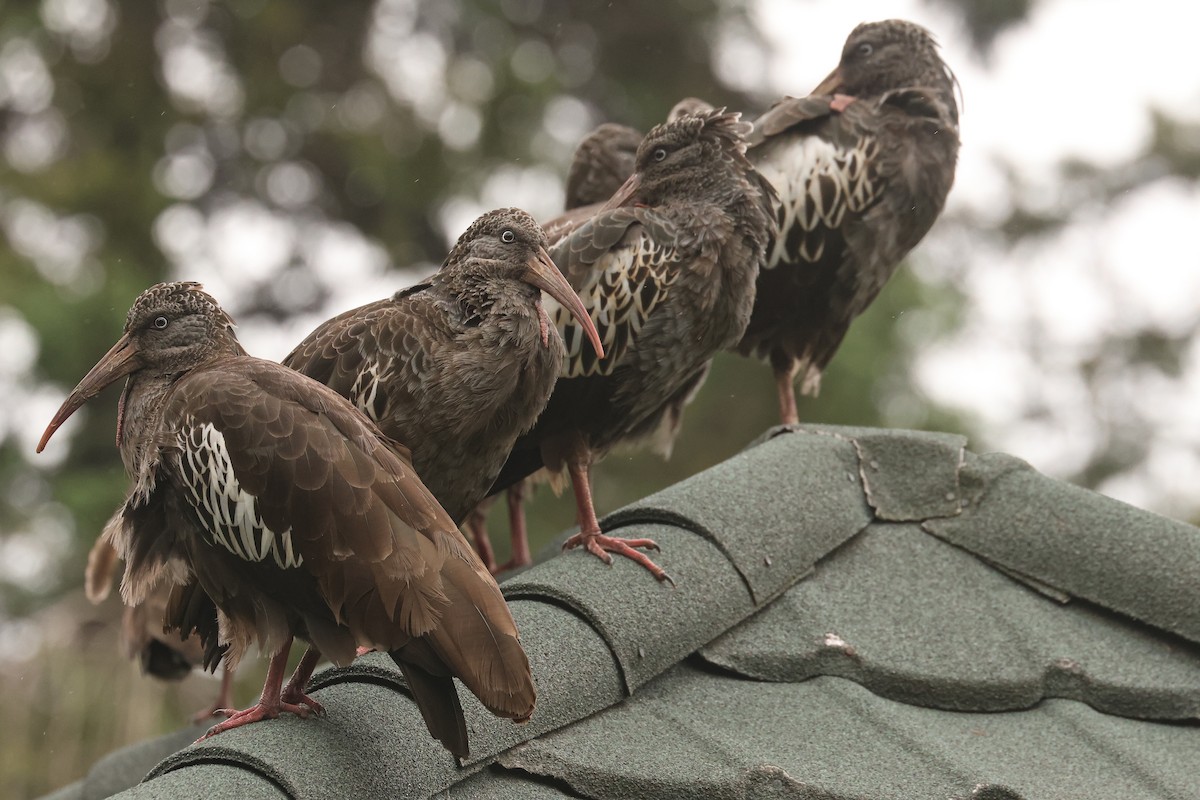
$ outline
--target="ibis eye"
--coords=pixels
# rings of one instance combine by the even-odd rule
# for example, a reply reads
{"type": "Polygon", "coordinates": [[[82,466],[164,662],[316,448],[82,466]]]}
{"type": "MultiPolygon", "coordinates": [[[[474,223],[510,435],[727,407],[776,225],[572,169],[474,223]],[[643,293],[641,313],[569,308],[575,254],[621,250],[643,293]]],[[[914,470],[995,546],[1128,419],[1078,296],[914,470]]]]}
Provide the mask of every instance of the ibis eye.
{"type": "Polygon", "coordinates": [[[514,242],[516,238],[515,233],[511,230],[505,229],[501,234],[501,240],[506,243],[510,243],[514,242]]]}
{"type": "Polygon", "coordinates": [[[864,42],[857,47],[857,54],[861,57],[870,57],[873,53],[874,49],[872,44],[864,42]]]}
{"type": "Polygon", "coordinates": [[[667,152],[665,148],[657,148],[653,153],[653,158],[656,162],[660,162],[664,160],[667,156],[667,152]]]}
{"type": "Polygon", "coordinates": [[[152,324],[154,328],[158,330],[162,330],[166,328],[169,324],[169,320],[164,316],[158,316],[153,320],[152,324]]]}

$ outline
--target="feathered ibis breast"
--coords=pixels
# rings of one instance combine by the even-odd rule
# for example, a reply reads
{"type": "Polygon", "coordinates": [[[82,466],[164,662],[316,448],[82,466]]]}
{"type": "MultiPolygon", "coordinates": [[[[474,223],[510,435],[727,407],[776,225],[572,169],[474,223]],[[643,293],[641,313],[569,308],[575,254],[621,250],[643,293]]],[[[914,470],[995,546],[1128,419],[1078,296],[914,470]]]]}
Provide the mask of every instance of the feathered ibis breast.
{"type": "Polygon", "coordinates": [[[622,208],[598,216],[554,247],[553,254],[579,295],[600,336],[606,356],[602,361],[588,345],[582,325],[560,305],[551,302],[547,309],[564,342],[567,354],[560,377],[574,377],[611,374],[633,345],[646,322],[666,300],[680,273],[679,268],[687,255],[674,227],[662,214],[646,208],[622,208]]]}

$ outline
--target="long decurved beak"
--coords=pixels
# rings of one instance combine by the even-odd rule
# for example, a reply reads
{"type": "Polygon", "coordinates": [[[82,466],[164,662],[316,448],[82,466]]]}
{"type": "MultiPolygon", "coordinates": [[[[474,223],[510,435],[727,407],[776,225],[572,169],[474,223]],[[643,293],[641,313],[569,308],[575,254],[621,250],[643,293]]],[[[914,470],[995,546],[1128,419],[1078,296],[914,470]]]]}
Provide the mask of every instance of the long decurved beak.
{"type": "Polygon", "coordinates": [[[599,359],[604,357],[604,352],[598,332],[580,298],[567,281],[544,248],[539,247],[537,253],[526,262],[525,281],[547,293],[568,310],[582,326],[599,359]]]}
{"type": "Polygon", "coordinates": [[[88,401],[114,382],[142,367],[137,346],[126,333],[118,341],[83,378],[62,404],[44,432],[35,451],[40,453],[58,428],[76,411],[88,401]]]}
{"type": "Polygon", "coordinates": [[[815,87],[810,94],[815,96],[839,94],[843,83],[843,78],[840,65],[815,87]]]}
{"type": "Polygon", "coordinates": [[[630,204],[636,196],[640,188],[642,180],[640,173],[634,172],[625,182],[598,210],[597,214],[616,209],[630,204]]]}

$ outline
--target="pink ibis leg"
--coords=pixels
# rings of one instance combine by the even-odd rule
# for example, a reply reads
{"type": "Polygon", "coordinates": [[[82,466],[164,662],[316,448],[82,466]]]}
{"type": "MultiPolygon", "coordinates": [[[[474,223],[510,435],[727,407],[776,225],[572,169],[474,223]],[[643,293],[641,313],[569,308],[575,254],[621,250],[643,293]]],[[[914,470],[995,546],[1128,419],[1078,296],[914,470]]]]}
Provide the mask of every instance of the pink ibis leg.
{"type": "Polygon", "coordinates": [[[292,705],[306,707],[319,716],[325,713],[323,706],[318,702],[306,695],[304,691],[321,657],[320,651],[316,647],[310,646],[306,651],[297,665],[290,679],[281,692],[281,700],[284,705],[292,705]]]}
{"type": "Polygon", "coordinates": [[[497,571],[494,553],[487,528],[487,514],[494,500],[493,496],[480,501],[468,516],[465,525],[472,538],[476,551],[485,567],[494,575],[497,571]]]}
{"type": "Polygon", "coordinates": [[[798,424],[798,413],[794,385],[794,372],[790,370],[776,370],[775,375],[776,380],[781,424],[786,425],[793,425],[798,424]]]}
{"type": "Polygon", "coordinates": [[[271,658],[262,692],[258,704],[241,711],[222,709],[217,713],[225,713],[229,715],[227,719],[211,727],[197,742],[229,730],[266,719],[276,718],[283,710],[305,719],[313,710],[305,705],[283,702],[281,695],[283,678],[287,663],[291,642],[290,638],[271,658]]]}
{"type": "Polygon", "coordinates": [[[192,718],[193,722],[198,723],[213,716],[222,715],[232,706],[232,695],[234,671],[227,666],[222,666],[222,672],[221,683],[218,694],[213,704],[209,707],[196,712],[192,718]]]}
{"type": "Polygon", "coordinates": [[[563,546],[564,550],[582,546],[606,563],[612,565],[612,559],[609,553],[615,553],[630,559],[644,567],[658,580],[675,584],[668,574],[645,554],[633,548],[660,549],[652,539],[622,539],[602,534],[594,508],[590,487],[589,466],[586,458],[572,457],[567,461],[578,512],[580,531],[565,542],[563,546]]]}
{"type": "Polygon", "coordinates": [[[511,554],[508,561],[492,570],[493,574],[496,574],[533,563],[528,542],[524,504],[528,494],[529,480],[520,480],[507,490],[507,500],[510,529],[511,554]]]}

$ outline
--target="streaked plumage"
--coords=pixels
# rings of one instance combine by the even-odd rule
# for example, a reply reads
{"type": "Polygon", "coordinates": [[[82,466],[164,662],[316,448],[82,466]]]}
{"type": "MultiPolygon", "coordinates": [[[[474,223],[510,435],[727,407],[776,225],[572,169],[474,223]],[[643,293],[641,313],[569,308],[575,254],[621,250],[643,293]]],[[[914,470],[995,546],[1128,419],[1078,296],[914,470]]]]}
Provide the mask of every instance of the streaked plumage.
{"type": "Polygon", "coordinates": [[[764,258],[771,225],[769,189],[744,157],[744,123],[722,110],[684,118],[654,128],[638,149],[636,174],[606,206],[551,249],[557,262],[579,293],[605,345],[606,358],[599,363],[583,345],[580,326],[560,309],[550,311],[567,347],[567,363],[547,407],[532,433],[519,439],[495,487],[501,489],[544,465],[553,470],[570,469],[582,530],[567,546],[583,545],[607,561],[606,549],[635,559],[661,578],[666,576],[646,557],[628,546],[653,546],[644,539],[632,543],[601,536],[591,502],[587,476],[590,463],[619,443],[646,438],[671,420],[680,392],[694,391],[713,354],[740,339],[753,305],[755,276],[764,258]]]}
{"type": "Polygon", "coordinates": [[[775,369],[783,422],[797,422],[793,383],[798,376],[805,395],[818,392],[822,372],[837,351],[852,321],[869,306],[907,253],[920,241],[941,212],[953,180],[959,143],[955,83],[927,30],[903,20],[859,25],[848,37],[838,68],[807,98],[785,98],[755,122],[749,157],[778,193],[776,208],[778,232],[758,281],[758,302],[737,352],[767,359],[775,369]]]}
{"type": "Polygon", "coordinates": [[[123,336],[71,393],[44,433],[39,450],[68,415],[108,385],[128,374],[118,414],[117,440],[134,486],[118,520],[105,532],[127,564],[121,592],[126,603],[141,604],[161,581],[175,586],[165,623],[188,634],[194,628],[206,646],[206,666],[213,666],[223,647],[226,663],[234,667],[253,641],[273,656],[260,703],[214,727],[210,734],[289,711],[303,715],[321,708],[302,691],[321,652],[340,665],[353,659],[357,645],[387,651],[405,674],[431,733],[459,756],[467,752],[466,730],[451,676],[458,676],[493,713],[521,721],[533,712],[534,688],[515,625],[495,582],[413,470],[409,456],[336,392],[283,366],[247,356],[234,336],[232,321],[196,283],[170,283],[148,288],[131,307],[123,336]],[[285,688],[282,675],[293,634],[313,644],[285,688]]]}
{"type": "MultiPolygon", "coordinates": [[[[593,130],[577,145],[567,176],[563,214],[546,223],[547,235],[559,239],[584,223],[618,190],[634,171],[636,152],[643,138],[641,132],[631,127],[614,123],[604,123],[593,130]]],[[[497,573],[531,563],[531,554],[528,546],[523,504],[532,478],[511,485],[507,492],[509,525],[512,542],[512,553],[508,561],[494,567],[493,572],[497,573]]],[[[490,565],[493,561],[485,517],[495,496],[481,500],[465,523],[484,561],[490,565]]]]}
{"type": "MultiPolygon", "coordinates": [[[[543,224],[550,241],[557,242],[588,221],[634,172],[636,152],[643,138],[641,133],[634,128],[614,123],[604,123],[595,129],[578,144],[568,171],[563,213],[543,224]]],[[[665,121],[672,122],[684,116],[711,112],[714,107],[705,101],[690,97],[679,101],[670,110],[665,121]]]]}
{"type": "MultiPolygon", "coordinates": [[[[385,434],[410,446],[416,470],[453,519],[460,523],[488,492],[518,435],[529,431],[545,406],[563,364],[564,346],[540,304],[543,290],[587,319],[581,303],[545,251],[546,239],[541,227],[524,211],[503,208],[483,215],[464,232],[436,275],[389,298],[347,312],[320,325],[282,363],[333,388],[377,423],[385,434]]],[[[491,555],[485,538],[480,549],[491,555]]],[[[583,347],[595,357],[592,343],[583,347]]]]}
{"type": "Polygon", "coordinates": [[[568,171],[566,182],[564,211],[607,201],[634,171],[636,152],[643,138],[643,134],[634,128],[616,123],[605,123],[598,126],[578,144],[568,171]]]}

